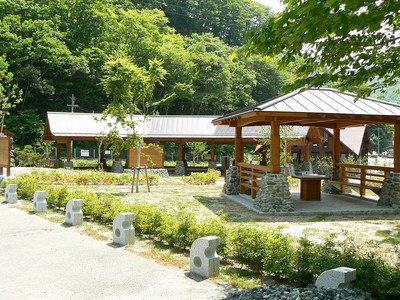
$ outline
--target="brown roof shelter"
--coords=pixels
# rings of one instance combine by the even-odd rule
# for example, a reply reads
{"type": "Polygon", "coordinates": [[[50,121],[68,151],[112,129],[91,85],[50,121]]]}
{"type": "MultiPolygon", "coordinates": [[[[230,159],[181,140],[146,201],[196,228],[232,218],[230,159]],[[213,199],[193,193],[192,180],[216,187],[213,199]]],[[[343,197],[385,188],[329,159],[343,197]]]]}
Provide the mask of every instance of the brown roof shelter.
{"type": "Polygon", "coordinates": [[[243,162],[243,142],[242,137],[243,129],[249,126],[258,126],[271,125],[271,173],[280,173],[280,125],[312,126],[332,129],[334,142],[333,149],[333,163],[335,167],[340,161],[340,128],[354,127],[372,124],[394,124],[394,172],[400,172],[400,105],[372,98],[362,98],[350,93],[343,93],[331,88],[304,88],[228,114],[213,120],[213,125],[228,125],[235,128],[235,163],[243,162]]]}
{"type": "MultiPolygon", "coordinates": [[[[214,144],[233,144],[235,139],[235,133],[234,129],[224,125],[220,126],[214,126],[211,121],[219,116],[211,116],[155,115],[147,116],[146,119],[141,115],[134,116],[136,123],[136,133],[141,136],[146,143],[163,142],[175,142],[179,143],[179,156],[178,160],[184,160],[184,142],[207,142],[211,143],[211,157],[214,157],[214,144]]],[[[107,135],[113,127],[108,126],[108,123],[113,124],[117,127],[119,133],[122,137],[126,137],[131,130],[120,126],[110,117],[106,120],[102,120],[103,114],[85,113],[48,112],[44,132],[44,140],[55,140],[57,145],[66,144],[67,148],[67,161],[71,160],[71,141],[88,140],[96,141],[107,135]]],[[[258,139],[262,138],[263,134],[262,128],[258,126],[256,127],[248,127],[243,131],[242,138],[242,142],[248,144],[256,144],[258,139]]]]}

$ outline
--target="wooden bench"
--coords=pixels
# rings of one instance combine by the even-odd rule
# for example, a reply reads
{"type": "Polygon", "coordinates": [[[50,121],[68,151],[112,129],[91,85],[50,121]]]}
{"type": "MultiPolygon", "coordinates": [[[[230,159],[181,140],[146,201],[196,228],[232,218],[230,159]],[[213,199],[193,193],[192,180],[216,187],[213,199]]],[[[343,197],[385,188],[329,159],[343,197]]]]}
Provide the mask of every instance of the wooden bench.
{"type": "Polygon", "coordinates": [[[334,185],[336,184],[340,185],[340,190],[344,191],[343,190],[342,186],[354,187],[359,189],[360,198],[362,195],[363,197],[363,190],[368,189],[372,191],[378,195],[380,195],[381,189],[382,191],[382,186],[363,185],[358,183],[349,182],[341,181],[331,181],[331,180],[328,182],[334,185]]]}

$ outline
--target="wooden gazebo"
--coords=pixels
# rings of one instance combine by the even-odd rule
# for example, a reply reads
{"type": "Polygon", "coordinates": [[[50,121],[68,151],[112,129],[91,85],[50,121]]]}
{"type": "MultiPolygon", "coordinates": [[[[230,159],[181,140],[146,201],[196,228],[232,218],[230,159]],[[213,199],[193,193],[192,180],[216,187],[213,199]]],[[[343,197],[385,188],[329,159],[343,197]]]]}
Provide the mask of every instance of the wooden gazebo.
{"type": "Polygon", "coordinates": [[[394,124],[394,165],[391,171],[400,172],[400,105],[372,98],[361,98],[354,94],[348,93],[343,93],[331,88],[304,88],[231,113],[213,120],[213,125],[228,125],[235,128],[235,161],[237,165],[243,162],[244,155],[243,151],[242,130],[248,126],[271,126],[270,165],[268,171],[275,174],[280,173],[280,126],[285,125],[311,126],[332,129],[334,142],[332,157],[334,167],[338,167],[340,162],[340,129],[371,124],[394,124]]]}

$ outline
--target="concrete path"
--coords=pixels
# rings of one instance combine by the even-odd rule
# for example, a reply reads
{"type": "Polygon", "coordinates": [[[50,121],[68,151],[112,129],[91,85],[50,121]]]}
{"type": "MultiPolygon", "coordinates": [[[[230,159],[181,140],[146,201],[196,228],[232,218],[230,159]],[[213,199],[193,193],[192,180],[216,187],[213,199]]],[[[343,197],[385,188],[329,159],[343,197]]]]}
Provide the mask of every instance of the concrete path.
{"type": "Polygon", "coordinates": [[[98,241],[88,236],[79,234],[74,228],[66,228],[35,215],[12,207],[8,204],[0,203],[0,299],[156,299],[223,299],[227,293],[223,286],[212,283],[206,280],[198,282],[188,277],[184,270],[162,266],[148,259],[136,255],[121,248],[110,247],[107,243],[98,241]]]}

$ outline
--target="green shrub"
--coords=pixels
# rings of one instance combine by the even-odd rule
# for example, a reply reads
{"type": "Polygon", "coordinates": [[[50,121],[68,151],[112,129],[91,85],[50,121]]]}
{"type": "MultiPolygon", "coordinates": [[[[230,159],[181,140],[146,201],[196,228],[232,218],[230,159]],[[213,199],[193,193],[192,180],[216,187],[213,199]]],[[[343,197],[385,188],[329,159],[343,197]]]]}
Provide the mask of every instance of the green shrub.
{"type": "Polygon", "coordinates": [[[217,248],[217,253],[223,257],[227,255],[227,244],[228,228],[225,219],[224,215],[219,217],[210,217],[200,221],[197,223],[197,227],[196,234],[197,234],[196,239],[201,237],[208,236],[219,236],[220,242],[217,248]]]}
{"type": "Polygon", "coordinates": [[[166,213],[159,209],[156,205],[152,204],[140,204],[138,205],[131,205],[129,206],[135,214],[134,226],[135,226],[137,233],[145,235],[153,236],[156,234],[157,230],[161,225],[162,216],[166,213]]]}
{"type": "MultiPolygon", "coordinates": [[[[159,176],[155,174],[148,173],[149,186],[150,185],[158,185],[160,177],[161,176],[159,176]]],[[[141,185],[145,185],[147,184],[146,180],[146,176],[145,174],[141,174],[139,178],[139,181],[141,185]]]]}
{"type": "Polygon", "coordinates": [[[69,191],[67,185],[62,185],[64,186],[53,186],[47,187],[47,191],[46,200],[48,204],[54,207],[59,208],[65,209],[66,205],[68,201],[72,196],[69,191]]]}
{"type": "Polygon", "coordinates": [[[252,269],[258,271],[262,271],[263,267],[265,252],[265,248],[264,233],[260,230],[249,226],[242,225],[233,227],[229,234],[228,239],[229,254],[231,258],[242,264],[246,265],[252,269]]]}
{"type": "Polygon", "coordinates": [[[35,191],[41,190],[42,186],[36,178],[28,174],[21,174],[21,175],[17,177],[16,183],[18,184],[18,190],[17,188],[18,197],[21,199],[27,199],[25,200],[33,199],[35,191]]]}
{"type": "Polygon", "coordinates": [[[190,176],[183,176],[182,178],[185,183],[196,185],[202,185],[215,184],[218,179],[219,178],[221,173],[217,170],[213,169],[209,169],[206,173],[203,172],[193,173],[192,172],[190,176]]]}

